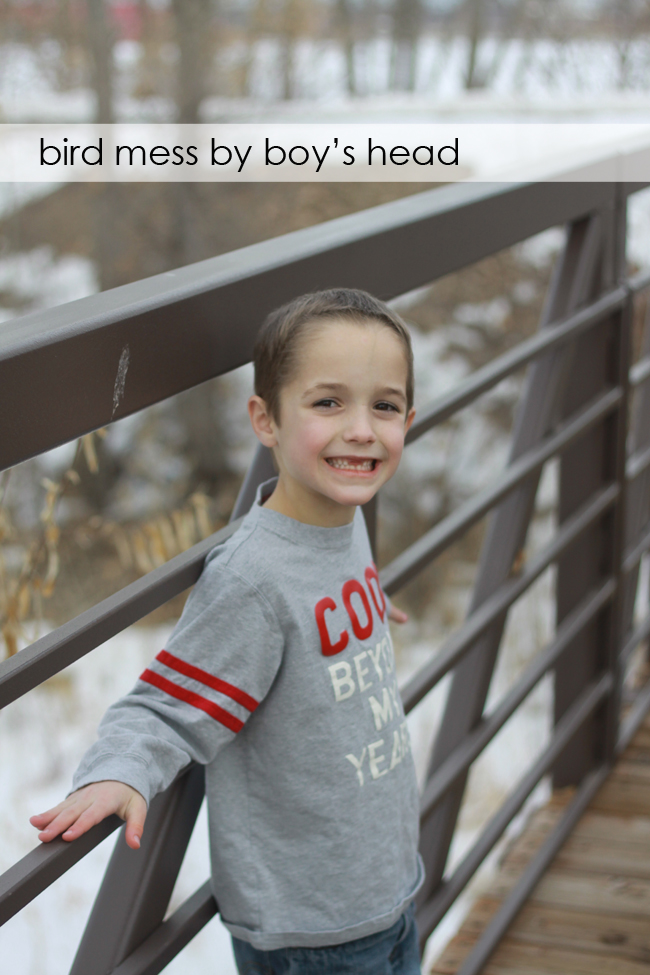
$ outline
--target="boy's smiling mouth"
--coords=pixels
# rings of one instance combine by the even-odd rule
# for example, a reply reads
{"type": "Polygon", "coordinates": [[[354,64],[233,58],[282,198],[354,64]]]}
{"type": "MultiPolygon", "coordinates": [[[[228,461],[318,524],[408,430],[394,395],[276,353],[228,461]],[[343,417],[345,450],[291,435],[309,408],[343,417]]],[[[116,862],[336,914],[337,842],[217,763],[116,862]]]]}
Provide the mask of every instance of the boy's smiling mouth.
{"type": "Polygon", "coordinates": [[[350,457],[330,457],[325,458],[328,465],[338,470],[343,470],[361,473],[369,473],[375,470],[378,461],[374,458],[350,457]]]}

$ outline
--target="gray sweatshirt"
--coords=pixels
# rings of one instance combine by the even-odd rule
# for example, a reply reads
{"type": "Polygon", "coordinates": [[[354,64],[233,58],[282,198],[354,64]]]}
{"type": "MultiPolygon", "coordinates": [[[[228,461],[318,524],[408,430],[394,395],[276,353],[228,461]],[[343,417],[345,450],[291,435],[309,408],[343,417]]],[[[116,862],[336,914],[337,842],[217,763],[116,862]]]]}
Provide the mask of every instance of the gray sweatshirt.
{"type": "Polygon", "coordinates": [[[190,760],[205,764],[213,889],[224,922],[232,934],[265,951],[290,945],[316,947],[346,942],[389,928],[410,903],[424,876],[418,853],[418,797],[409,739],[396,680],[386,603],[373,562],[362,513],[358,510],[352,524],[330,529],[304,524],[262,507],[258,498],[273,489],[273,481],[261,487],[257,501],[235,534],[211,553],[168,644],[141,676],[132,692],[109,708],[100,725],[99,739],[86,753],[74,777],[73,788],[109,778],[130,784],[148,800],[167,787],[190,760]]]}

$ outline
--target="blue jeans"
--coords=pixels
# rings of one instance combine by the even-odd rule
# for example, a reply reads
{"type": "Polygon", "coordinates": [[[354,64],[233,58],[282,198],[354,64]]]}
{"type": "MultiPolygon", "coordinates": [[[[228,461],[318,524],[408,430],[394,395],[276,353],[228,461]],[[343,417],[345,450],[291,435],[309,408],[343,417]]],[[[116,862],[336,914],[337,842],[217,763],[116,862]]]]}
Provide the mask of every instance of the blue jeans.
{"type": "Polygon", "coordinates": [[[363,938],[337,945],[314,948],[289,947],[268,951],[258,950],[246,942],[233,937],[233,949],[240,975],[421,975],[417,932],[414,915],[414,908],[412,904],[391,928],[363,938]]]}

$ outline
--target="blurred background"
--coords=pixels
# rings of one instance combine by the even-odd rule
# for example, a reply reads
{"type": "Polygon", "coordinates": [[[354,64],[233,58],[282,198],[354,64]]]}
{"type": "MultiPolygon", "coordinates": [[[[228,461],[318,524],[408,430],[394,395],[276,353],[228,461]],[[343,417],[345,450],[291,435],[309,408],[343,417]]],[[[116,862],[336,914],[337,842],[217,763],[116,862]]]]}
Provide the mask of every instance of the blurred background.
{"type": "Polygon", "coordinates": [[[5,121],[86,121],[90,120],[209,121],[261,112],[279,102],[316,101],[320,107],[340,106],[346,100],[411,93],[432,106],[458,105],[467,91],[507,103],[550,105],[559,96],[584,105],[625,92],[640,104],[649,86],[647,36],[650,25],[650,7],[647,0],[57,0],[3,0],[0,10],[3,37],[1,95],[5,121]]]}
{"type": "MultiPolygon", "coordinates": [[[[650,0],[114,0],[0,0],[0,122],[166,121],[562,121],[572,124],[650,119],[650,0]]],[[[248,365],[0,475],[0,660],[215,531],[226,522],[255,445],[245,413],[253,372],[248,365]]],[[[423,190],[432,184],[78,184],[0,184],[0,329],[4,321],[423,190]]],[[[27,816],[60,800],[106,706],[127,689],[163,644],[182,607],[181,596],[0,714],[0,871],[36,844],[27,816]]],[[[410,324],[416,356],[416,406],[426,404],[483,364],[534,332],[564,231],[558,227],[393,302],[410,324]]],[[[508,440],[523,374],[510,379],[406,450],[401,469],[382,494],[380,506],[380,565],[386,562],[497,475],[507,459],[508,440]]],[[[112,841],[101,846],[0,931],[0,951],[15,975],[61,975],[68,970],[112,841]]],[[[411,618],[394,636],[403,680],[422,663],[465,616],[484,528],[480,523],[397,598],[411,618]]],[[[452,861],[457,858],[547,737],[552,686],[545,681],[473,769],[452,861]]],[[[512,611],[490,700],[500,696],[553,631],[554,577],[551,567],[512,611]]],[[[224,932],[215,920],[168,969],[176,975],[202,970],[228,975],[235,971],[224,932]]],[[[444,682],[409,718],[420,775],[448,685],[444,682]]],[[[529,545],[531,553],[549,537],[555,518],[557,469],[549,462],[542,478],[529,545]]],[[[650,264],[650,193],[636,194],[630,212],[630,265],[635,268],[650,264]]],[[[171,906],[175,906],[208,876],[204,831],[198,829],[171,906]]],[[[637,343],[646,311],[641,301],[636,310],[637,343]]]]}

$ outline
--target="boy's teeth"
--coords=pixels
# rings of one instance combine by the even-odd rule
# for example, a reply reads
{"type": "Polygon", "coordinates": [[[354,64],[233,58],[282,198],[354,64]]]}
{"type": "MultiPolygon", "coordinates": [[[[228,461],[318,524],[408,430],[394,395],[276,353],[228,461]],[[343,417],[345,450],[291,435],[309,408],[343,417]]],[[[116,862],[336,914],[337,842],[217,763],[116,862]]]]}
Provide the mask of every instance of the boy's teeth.
{"type": "Polygon", "coordinates": [[[341,458],[328,458],[328,463],[332,466],[339,469],[348,470],[370,471],[374,469],[374,459],[365,460],[354,462],[341,458]]]}

